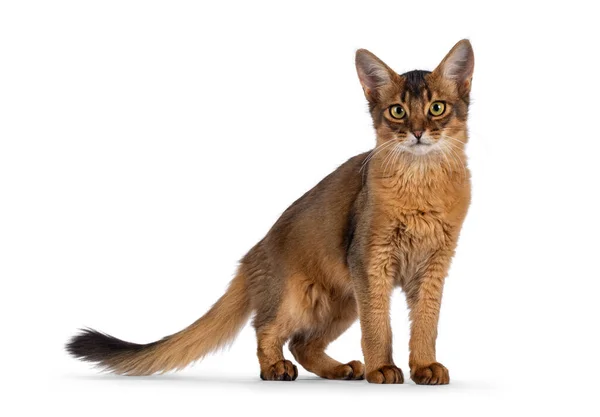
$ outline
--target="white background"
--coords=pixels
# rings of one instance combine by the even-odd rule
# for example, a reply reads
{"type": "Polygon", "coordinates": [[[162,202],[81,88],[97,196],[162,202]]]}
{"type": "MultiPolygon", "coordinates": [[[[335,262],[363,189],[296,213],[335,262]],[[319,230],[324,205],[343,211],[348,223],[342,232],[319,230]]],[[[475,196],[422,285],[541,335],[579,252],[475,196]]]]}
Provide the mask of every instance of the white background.
{"type": "MultiPolygon", "coordinates": [[[[454,415],[537,414],[548,411],[590,414],[599,385],[598,345],[599,154],[598,13],[584,3],[402,2],[287,2],[5,1],[0,5],[0,237],[2,397],[1,415],[234,415],[327,415],[435,413],[454,415]],[[354,51],[361,47],[370,49],[400,73],[414,68],[433,69],[455,42],[466,37],[471,40],[476,54],[468,153],[473,174],[473,201],[444,293],[437,358],[451,369],[452,384],[444,387],[388,386],[321,380],[302,369],[296,383],[260,382],[253,329],[247,326],[229,351],[216,354],[182,372],[148,378],[128,378],[103,375],[64,354],[63,343],[80,327],[89,326],[134,342],[149,342],[183,328],[205,312],[223,292],[242,255],[259,240],[287,206],[345,160],[372,147],[375,136],[354,68],[354,51]]],[[[402,293],[395,294],[392,314],[396,363],[407,372],[408,321],[402,293]]],[[[362,358],[357,324],[330,347],[330,355],[345,361],[362,358]]]]}

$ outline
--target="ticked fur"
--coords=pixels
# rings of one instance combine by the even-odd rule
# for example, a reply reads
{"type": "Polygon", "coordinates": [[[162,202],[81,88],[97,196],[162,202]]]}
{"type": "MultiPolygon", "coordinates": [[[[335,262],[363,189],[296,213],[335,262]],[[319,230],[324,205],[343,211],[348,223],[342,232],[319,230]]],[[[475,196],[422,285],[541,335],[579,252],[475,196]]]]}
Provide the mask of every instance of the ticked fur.
{"type": "Polygon", "coordinates": [[[376,147],[372,151],[351,158],[290,206],[261,241],[254,246],[242,260],[238,272],[228,291],[208,313],[187,329],[149,345],[134,345],[91,330],[74,337],[67,347],[72,354],[120,374],[141,375],[178,369],[231,341],[253,311],[261,378],[269,380],[294,380],[298,374],[297,367],[283,356],[283,346],[287,341],[294,357],[304,368],[327,379],[365,379],[375,383],[403,383],[403,372],[393,363],[390,318],[390,299],[393,288],[399,285],[406,294],[411,317],[410,364],[412,380],[420,384],[445,384],[449,382],[448,370],[436,361],[435,344],[443,285],[470,200],[470,183],[464,148],[467,141],[467,117],[474,55],[468,41],[464,40],[456,45],[434,71],[414,71],[398,75],[369,51],[358,50],[356,60],[358,75],[369,105],[377,137],[376,147]],[[341,363],[325,354],[326,347],[358,318],[360,318],[365,365],[358,361],[341,363]],[[446,113],[434,116],[430,111],[432,103],[443,103],[446,113]],[[392,106],[401,106],[406,116],[398,119],[390,110],[392,106]]]}

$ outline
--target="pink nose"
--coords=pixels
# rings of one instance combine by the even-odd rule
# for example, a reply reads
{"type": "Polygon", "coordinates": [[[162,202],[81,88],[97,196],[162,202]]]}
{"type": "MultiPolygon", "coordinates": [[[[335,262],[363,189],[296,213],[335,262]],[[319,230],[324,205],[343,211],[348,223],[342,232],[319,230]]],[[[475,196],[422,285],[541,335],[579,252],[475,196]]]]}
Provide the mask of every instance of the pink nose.
{"type": "Polygon", "coordinates": [[[420,139],[423,133],[423,131],[414,131],[412,132],[414,136],[418,139],[420,139]]]}

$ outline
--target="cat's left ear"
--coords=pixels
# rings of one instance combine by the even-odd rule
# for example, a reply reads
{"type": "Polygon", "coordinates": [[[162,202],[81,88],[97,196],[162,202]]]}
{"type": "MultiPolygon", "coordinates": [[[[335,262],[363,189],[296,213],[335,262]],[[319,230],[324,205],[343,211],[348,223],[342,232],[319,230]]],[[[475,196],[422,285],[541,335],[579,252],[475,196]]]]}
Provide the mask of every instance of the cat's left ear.
{"type": "Polygon", "coordinates": [[[468,95],[470,91],[474,67],[474,55],[472,47],[468,39],[463,39],[454,46],[434,71],[444,78],[450,80],[456,84],[461,95],[468,95]]]}

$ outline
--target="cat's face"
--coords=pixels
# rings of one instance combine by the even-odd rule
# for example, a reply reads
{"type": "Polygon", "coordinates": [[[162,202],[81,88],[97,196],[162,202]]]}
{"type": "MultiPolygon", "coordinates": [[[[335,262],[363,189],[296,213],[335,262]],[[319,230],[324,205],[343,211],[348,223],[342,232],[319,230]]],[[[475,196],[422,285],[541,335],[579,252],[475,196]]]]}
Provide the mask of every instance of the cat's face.
{"type": "Polygon", "coordinates": [[[405,152],[415,155],[425,155],[435,152],[450,152],[457,147],[462,147],[467,139],[467,116],[469,101],[469,95],[474,61],[472,48],[468,40],[462,40],[454,47],[434,71],[413,71],[400,75],[396,73],[374,55],[366,50],[357,51],[356,63],[359,76],[365,95],[368,100],[377,135],[378,146],[392,148],[399,152],[405,152]]]}

